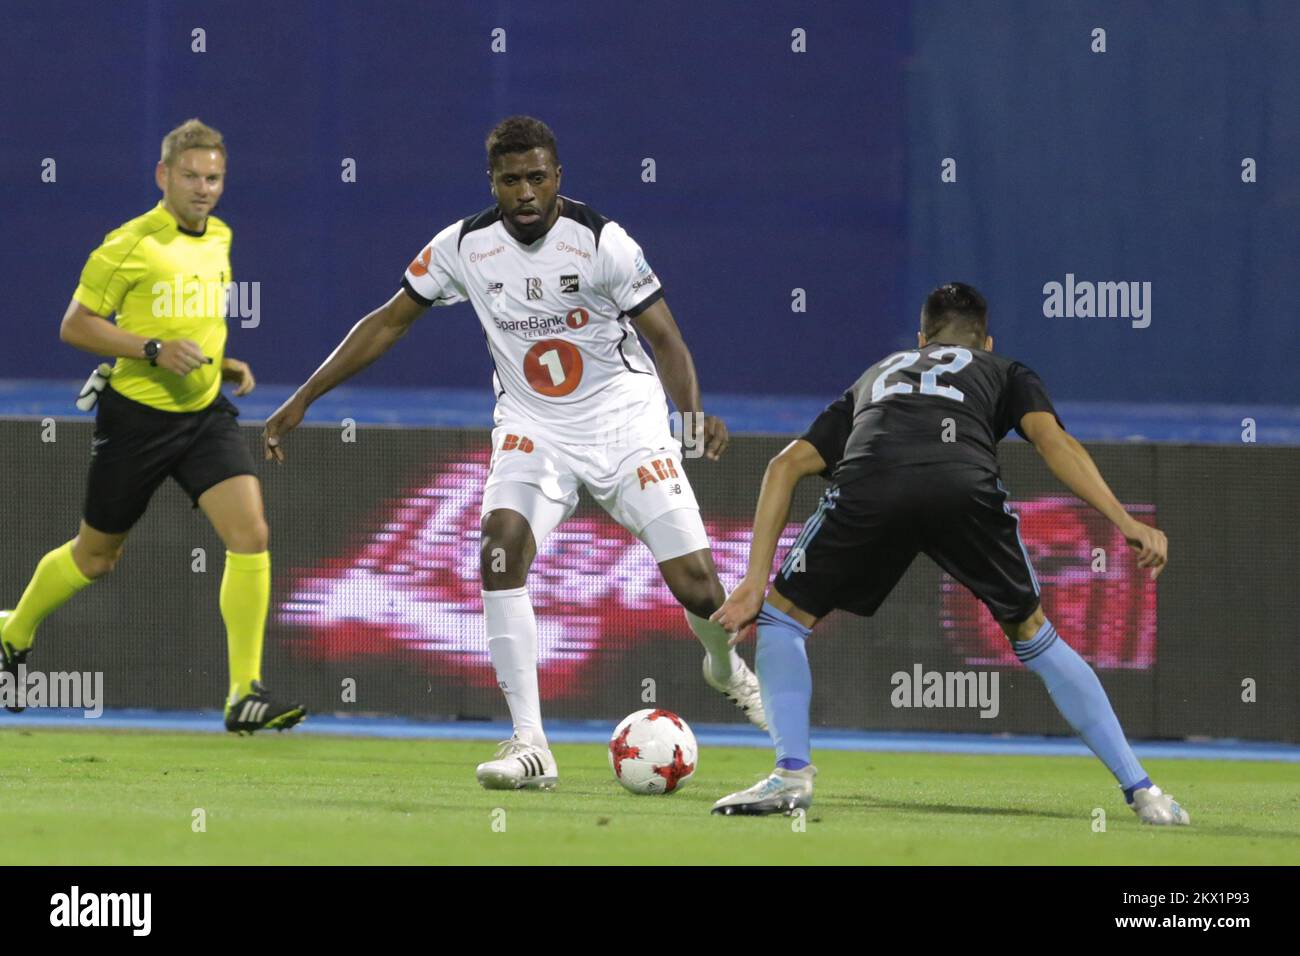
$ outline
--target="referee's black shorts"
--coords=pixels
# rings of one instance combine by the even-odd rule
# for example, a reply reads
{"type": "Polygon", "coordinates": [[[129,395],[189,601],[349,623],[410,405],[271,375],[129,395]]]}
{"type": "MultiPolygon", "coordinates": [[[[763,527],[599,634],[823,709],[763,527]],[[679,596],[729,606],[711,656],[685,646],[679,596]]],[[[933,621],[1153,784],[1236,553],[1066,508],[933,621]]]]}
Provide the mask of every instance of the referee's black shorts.
{"type": "Polygon", "coordinates": [[[1015,623],[1027,619],[1039,605],[1039,585],[1018,532],[1018,518],[1007,507],[1007,494],[997,476],[984,469],[962,465],[942,465],[889,469],[840,487],[831,486],[784,559],[773,588],[802,610],[821,618],[835,608],[870,617],[880,606],[919,553],[924,553],[982,600],[997,621],[1015,623]]]}
{"type": "Polygon", "coordinates": [[[144,513],[153,494],[168,476],[173,477],[196,505],[203,492],[232,476],[255,473],[252,454],[236,420],[239,411],[222,393],[207,407],[197,412],[173,412],[156,409],[120,395],[109,385],[100,393],[83,514],[87,525],[106,534],[126,533],[144,513]]]}

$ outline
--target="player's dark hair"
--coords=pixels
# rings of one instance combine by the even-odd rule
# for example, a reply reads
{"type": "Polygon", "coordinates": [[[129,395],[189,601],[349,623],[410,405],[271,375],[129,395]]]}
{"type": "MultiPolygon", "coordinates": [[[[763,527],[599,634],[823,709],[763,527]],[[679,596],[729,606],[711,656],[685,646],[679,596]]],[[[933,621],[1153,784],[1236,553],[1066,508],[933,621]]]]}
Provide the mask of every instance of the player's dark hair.
{"type": "Polygon", "coordinates": [[[486,140],[488,168],[492,170],[496,157],[508,154],[526,152],[536,148],[548,149],[554,163],[559,164],[558,150],[555,137],[551,129],[543,121],[524,115],[516,115],[504,119],[493,128],[486,140]]]}
{"type": "Polygon", "coordinates": [[[976,289],[963,283],[951,282],[940,286],[929,294],[922,309],[921,330],[927,340],[933,340],[937,336],[954,337],[981,343],[987,335],[987,302],[976,289]]]}

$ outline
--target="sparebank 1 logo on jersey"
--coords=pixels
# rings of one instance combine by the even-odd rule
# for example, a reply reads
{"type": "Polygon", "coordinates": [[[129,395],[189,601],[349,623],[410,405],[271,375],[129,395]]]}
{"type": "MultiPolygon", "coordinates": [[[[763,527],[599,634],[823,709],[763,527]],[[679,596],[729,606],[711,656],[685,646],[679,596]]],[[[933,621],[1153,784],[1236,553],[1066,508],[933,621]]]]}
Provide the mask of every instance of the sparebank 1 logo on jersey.
{"type": "Polygon", "coordinates": [[[570,309],[564,316],[554,315],[531,315],[521,318],[503,318],[493,315],[492,320],[497,329],[516,334],[525,339],[543,338],[564,333],[568,330],[579,330],[588,324],[590,315],[585,308],[570,309]]]}
{"type": "MultiPolygon", "coordinates": [[[[490,688],[497,684],[483,634],[479,561],[481,495],[490,464],[488,452],[431,461],[427,479],[359,514],[351,543],[310,567],[290,569],[287,596],[274,610],[276,623],[293,631],[295,649],[317,659],[344,660],[385,655],[422,658],[430,675],[490,688]]],[[[643,642],[668,639],[695,641],[646,546],[603,514],[569,519],[552,533],[533,564],[528,584],[537,617],[539,680],[543,697],[550,700],[584,696],[583,672],[601,653],[633,651],[643,642]]],[[[1067,496],[1045,496],[1011,505],[1020,516],[1022,540],[1037,571],[1047,611],[1076,649],[1097,668],[1140,670],[1154,666],[1156,645],[1156,590],[1127,555],[1123,539],[1085,505],[1067,496]],[[1112,556],[1104,571],[1094,571],[1097,547],[1112,556]]],[[[1009,644],[982,604],[952,579],[941,576],[937,628],[965,665],[1018,667],[1009,644]]],[[[731,515],[704,515],[715,561],[725,585],[741,580],[748,562],[751,520],[747,500],[731,515]]],[[[791,523],[781,534],[780,555],[794,544],[801,526],[791,523]]],[[[1154,507],[1128,504],[1129,512],[1154,518],[1154,507]]]]}

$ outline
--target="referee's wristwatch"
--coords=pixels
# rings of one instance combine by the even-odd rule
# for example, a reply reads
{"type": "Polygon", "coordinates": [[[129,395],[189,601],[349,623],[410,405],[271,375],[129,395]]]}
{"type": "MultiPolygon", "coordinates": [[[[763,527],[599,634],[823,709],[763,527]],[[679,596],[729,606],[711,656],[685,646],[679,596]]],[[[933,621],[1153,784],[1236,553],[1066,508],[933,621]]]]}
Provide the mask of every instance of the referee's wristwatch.
{"type": "Polygon", "coordinates": [[[159,340],[155,339],[150,339],[143,344],[143,352],[144,358],[148,359],[151,366],[157,367],[157,358],[160,352],[163,343],[159,340]]]}

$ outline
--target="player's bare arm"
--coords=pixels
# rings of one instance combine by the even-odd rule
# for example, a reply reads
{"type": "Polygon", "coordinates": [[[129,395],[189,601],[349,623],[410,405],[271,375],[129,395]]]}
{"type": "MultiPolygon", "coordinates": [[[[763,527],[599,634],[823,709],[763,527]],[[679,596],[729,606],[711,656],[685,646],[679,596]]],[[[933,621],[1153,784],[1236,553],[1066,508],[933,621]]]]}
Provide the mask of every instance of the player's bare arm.
{"type": "Polygon", "coordinates": [[[719,460],[729,441],[725,423],[715,416],[701,414],[701,396],[692,356],[665,301],[660,298],[632,321],[651,347],[663,386],[683,420],[683,442],[689,447],[696,447],[703,441],[706,458],[719,460]]]}
{"type": "Polygon", "coordinates": [[[416,302],[403,290],[399,290],[389,301],[360,320],[324,362],[267,421],[263,434],[265,459],[284,462],[281,439],[300,423],[308,407],[318,398],[370,365],[405,335],[414,321],[425,311],[425,307],[416,302]]]}
{"type": "Polygon", "coordinates": [[[1075,494],[1112,522],[1138,554],[1138,567],[1151,567],[1152,580],[1158,577],[1167,561],[1167,540],[1164,533],[1138,521],[1125,511],[1105,481],[1088,452],[1079,442],[1061,428],[1054,415],[1046,412],[1030,412],[1023,416],[1020,426],[1054,475],[1075,494]]]}
{"type": "MultiPolygon", "coordinates": [[[[143,357],[146,337],[123,330],[107,318],[91,311],[75,299],[70,302],[60,325],[60,339],[76,348],[96,355],[138,359],[143,357]]],[[[156,360],[156,365],[183,377],[211,360],[202,353],[198,344],[190,340],[164,340],[156,360]]]]}
{"type": "Polygon", "coordinates": [[[227,357],[222,361],[222,377],[223,381],[236,383],[234,395],[239,397],[249,394],[255,387],[256,383],[250,365],[238,359],[227,357]]]}
{"type": "Polygon", "coordinates": [[[794,490],[803,478],[822,472],[828,466],[814,445],[804,439],[795,439],[771,460],[766,468],[756,508],[749,561],[745,578],[711,618],[730,631],[737,631],[756,618],[766,595],[773,561],[781,532],[788,521],[794,490]]]}

